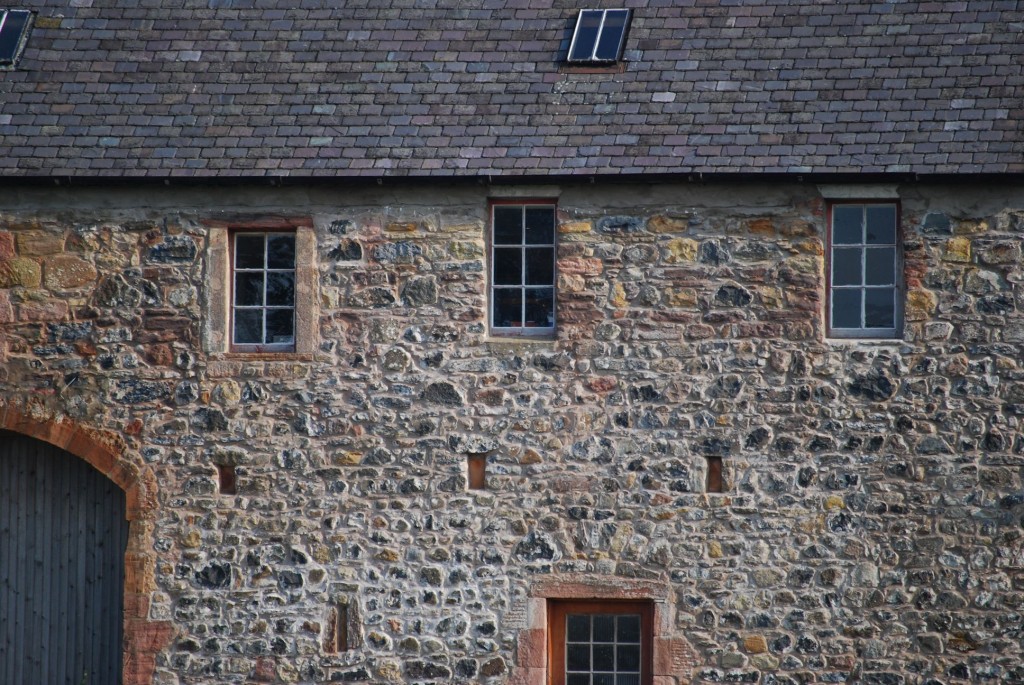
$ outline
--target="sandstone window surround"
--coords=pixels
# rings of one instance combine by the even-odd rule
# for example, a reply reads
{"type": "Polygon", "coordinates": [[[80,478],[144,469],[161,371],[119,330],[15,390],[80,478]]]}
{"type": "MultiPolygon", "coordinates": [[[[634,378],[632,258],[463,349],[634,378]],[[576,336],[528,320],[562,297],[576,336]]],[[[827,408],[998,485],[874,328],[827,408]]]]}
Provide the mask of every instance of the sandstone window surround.
{"type": "Polygon", "coordinates": [[[889,339],[899,337],[902,325],[902,256],[899,225],[899,205],[896,201],[873,200],[839,200],[830,202],[828,209],[827,318],[828,335],[835,338],[866,338],[889,339]]]}
{"type": "Polygon", "coordinates": [[[489,329],[492,335],[519,337],[553,337],[555,330],[555,262],[556,204],[549,200],[492,200],[490,215],[491,228],[489,245],[490,267],[489,329]]]}
{"type": "MultiPolygon", "coordinates": [[[[608,671],[582,670],[582,620],[577,621],[577,632],[568,637],[558,626],[565,623],[567,616],[589,616],[590,635],[586,643],[590,648],[590,664],[594,664],[595,644],[599,653],[597,660],[607,659],[607,645],[619,643],[617,632],[614,643],[607,641],[607,634],[594,639],[593,616],[640,616],[641,638],[639,655],[642,666],[641,674],[617,673],[614,682],[632,685],[665,685],[688,681],[699,660],[694,649],[682,635],[676,632],[675,607],[670,597],[675,596],[668,584],[654,581],[574,573],[556,574],[535,580],[526,599],[525,624],[517,635],[516,666],[509,681],[510,685],[542,685],[584,683],[592,685],[608,682],[608,671]],[[574,646],[580,654],[573,664],[578,670],[566,671],[566,646],[574,646]]],[[[629,646],[629,626],[624,626],[623,658],[629,660],[637,651],[629,646]]]]}
{"type": "Polygon", "coordinates": [[[316,346],[317,319],[316,286],[316,242],[312,219],[308,217],[244,217],[246,218],[206,220],[209,236],[207,255],[207,316],[204,323],[203,342],[205,351],[214,355],[231,353],[249,356],[257,355],[311,358],[316,346]],[[294,262],[290,270],[285,263],[289,258],[294,262]]]}

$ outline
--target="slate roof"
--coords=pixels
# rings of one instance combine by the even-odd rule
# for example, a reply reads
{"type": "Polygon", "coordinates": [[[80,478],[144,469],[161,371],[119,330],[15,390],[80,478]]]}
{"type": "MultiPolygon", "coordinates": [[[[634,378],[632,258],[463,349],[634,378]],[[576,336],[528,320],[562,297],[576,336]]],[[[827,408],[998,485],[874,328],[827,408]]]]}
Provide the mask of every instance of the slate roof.
{"type": "Polygon", "coordinates": [[[1024,10],[1016,0],[930,2],[787,0],[369,0],[23,0],[17,6],[38,10],[35,28],[17,70],[0,72],[0,176],[340,176],[703,173],[1024,173],[1024,10]],[[576,13],[581,7],[633,8],[623,73],[567,73],[563,61],[576,13]]]}

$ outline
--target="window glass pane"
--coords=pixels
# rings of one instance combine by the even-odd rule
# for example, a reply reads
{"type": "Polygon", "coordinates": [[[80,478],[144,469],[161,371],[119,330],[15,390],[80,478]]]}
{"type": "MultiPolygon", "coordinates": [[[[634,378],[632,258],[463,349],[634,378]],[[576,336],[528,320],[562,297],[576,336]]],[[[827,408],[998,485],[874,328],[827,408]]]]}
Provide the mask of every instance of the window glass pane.
{"type": "Polygon", "coordinates": [[[554,327],[554,288],[531,288],[526,290],[526,319],[525,326],[538,327],[554,327]]]}
{"type": "Polygon", "coordinates": [[[517,288],[495,288],[494,295],[492,322],[493,327],[522,327],[522,307],[521,290],[517,288]]]}
{"type": "Polygon", "coordinates": [[[255,268],[260,269],[264,268],[264,235],[238,235],[236,238],[235,248],[236,268],[244,269],[255,268]]]}
{"type": "Polygon", "coordinates": [[[629,12],[625,10],[612,10],[607,12],[599,40],[595,57],[600,60],[614,60],[618,58],[620,44],[625,31],[626,20],[629,12]]]}
{"type": "Polygon", "coordinates": [[[635,674],[618,674],[616,678],[616,685],[640,685],[639,673],[635,674]]]}
{"type": "Polygon", "coordinates": [[[234,342],[237,344],[258,344],[263,342],[263,310],[236,310],[234,313],[234,342]]]}
{"type": "Polygon", "coordinates": [[[895,281],[895,248],[872,248],[866,250],[865,261],[865,285],[893,285],[895,281]]]}
{"type": "Polygon", "coordinates": [[[883,206],[879,207],[866,207],[866,243],[871,244],[895,244],[895,234],[896,212],[895,206],[883,206]]]}
{"type": "Polygon", "coordinates": [[[236,272],[235,277],[236,286],[235,289],[235,306],[258,306],[263,304],[263,278],[264,274],[261,272],[236,272]]]}
{"type": "Polygon", "coordinates": [[[613,644],[608,644],[602,643],[593,645],[593,671],[615,671],[615,648],[613,644]]]}
{"type": "Polygon", "coordinates": [[[553,209],[546,207],[526,207],[525,212],[525,244],[554,244],[554,233],[555,215],[553,209]]]}
{"type": "Polygon", "coordinates": [[[549,285],[554,283],[554,250],[550,248],[529,248],[525,250],[526,256],[526,285],[549,285]]]}
{"type": "Polygon", "coordinates": [[[573,49],[569,60],[586,60],[591,59],[602,19],[603,12],[598,10],[583,10],[580,14],[573,49]]]}
{"type": "Polygon", "coordinates": [[[865,294],[865,328],[895,328],[895,289],[866,289],[865,294]]]}
{"type": "Polygon", "coordinates": [[[495,245],[522,244],[522,206],[494,206],[494,225],[493,229],[494,241],[495,245]]]}
{"type": "Polygon", "coordinates": [[[267,296],[266,304],[269,306],[294,306],[294,275],[290,273],[271,272],[267,274],[267,296]]]}
{"type": "Polygon", "coordinates": [[[613,642],[615,634],[615,615],[595,615],[593,618],[593,640],[596,642],[613,642]]]}
{"type": "Polygon", "coordinates": [[[857,248],[834,249],[832,264],[832,282],[833,286],[854,285],[861,285],[861,258],[862,250],[857,248]]]}
{"type": "Polygon", "coordinates": [[[567,675],[566,681],[567,685],[590,685],[590,677],[589,673],[578,673],[572,674],[573,673],[567,675]]]}
{"type": "Polygon", "coordinates": [[[617,671],[638,672],[640,668],[640,646],[637,644],[623,645],[619,644],[617,648],[617,671]]]}
{"type": "Polygon", "coordinates": [[[839,205],[833,207],[832,240],[833,244],[858,244],[862,242],[863,238],[862,225],[863,207],[858,205],[854,206],[845,206],[839,205]]]}
{"type": "Polygon", "coordinates": [[[638,643],[640,640],[640,617],[637,615],[625,615],[619,617],[617,634],[619,643],[638,643]]]}
{"type": "Polygon", "coordinates": [[[267,311],[267,336],[266,343],[292,343],[294,335],[293,312],[295,311],[291,309],[271,309],[267,311]]]}
{"type": "Polygon", "coordinates": [[[568,671],[590,671],[590,644],[568,644],[566,647],[566,667],[568,671]]]}
{"type": "Polygon", "coordinates": [[[615,685],[615,675],[612,673],[595,673],[593,676],[593,681],[594,685],[615,685]]]}
{"type": "Polygon", "coordinates": [[[522,283],[522,250],[518,248],[494,248],[494,284],[499,285],[518,285],[522,283]]]}
{"type": "Polygon", "coordinates": [[[571,642],[588,642],[590,638],[590,618],[586,615],[569,615],[567,618],[567,640],[571,642]]]}
{"type": "Polygon", "coordinates": [[[273,269],[294,269],[295,263],[294,236],[288,235],[269,236],[267,243],[267,267],[273,269]]]}
{"type": "Polygon", "coordinates": [[[832,328],[861,328],[861,303],[862,291],[858,289],[851,290],[834,290],[832,294],[832,328]]]}

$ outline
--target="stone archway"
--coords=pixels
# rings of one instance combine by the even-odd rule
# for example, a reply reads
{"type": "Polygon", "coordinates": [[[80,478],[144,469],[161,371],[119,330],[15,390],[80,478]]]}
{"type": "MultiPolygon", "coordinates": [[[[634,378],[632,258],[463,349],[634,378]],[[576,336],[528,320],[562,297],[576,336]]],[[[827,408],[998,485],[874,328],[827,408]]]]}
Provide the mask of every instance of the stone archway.
{"type": "Polygon", "coordinates": [[[154,621],[149,618],[150,599],[155,588],[154,521],[157,505],[157,482],[152,472],[130,460],[127,445],[122,437],[111,432],[81,426],[63,417],[54,417],[19,406],[0,404],[0,428],[51,444],[87,462],[122,489],[126,498],[126,517],[129,522],[128,542],[124,560],[123,629],[123,660],[122,677],[124,685],[151,685],[156,665],[156,656],[170,641],[175,631],[169,621],[154,621]]]}

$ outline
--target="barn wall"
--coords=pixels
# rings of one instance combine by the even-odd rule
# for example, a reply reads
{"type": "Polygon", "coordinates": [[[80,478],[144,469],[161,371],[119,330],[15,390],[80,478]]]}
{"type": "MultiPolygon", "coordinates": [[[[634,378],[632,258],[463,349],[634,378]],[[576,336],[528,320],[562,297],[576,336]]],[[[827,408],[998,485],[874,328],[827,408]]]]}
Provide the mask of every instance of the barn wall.
{"type": "Polygon", "coordinates": [[[900,185],[906,285],[906,326],[899,341],[834,341],[824,337],[824,198],[815,184],[270,188],[20,191],[5,194],[0,213],[0,394],[10,404],[117,432],[160,484],[152,537],[156,566],[149,617],[173,623],[176,638],[156,656],[155,683],[377,681],[531,682],[543,677],[544,659],[534,654],[545,599],[561,592],[641,595],[658,602],[662,648],[658,685],[688,682],[1019,682],[1024,597],[1022,383],[1024,189],[1008,186],[900,185]],[[312,218],[314,345],[302,355],[225,354],[216,343],[225,284],[216,249],[223,226],[282,218],[312,218]],[[555,341],[509,341],[487,337],[485,235],[488,197],[557,198],[559,209],[559,326],[555,341]],[[354,648],[332,655],[325,649],[339,605],[349,607],[354,648]],[[488,452],[488,489],[466,490],[467,454],[488,452]],[[703,492],[708,456],[723,458],[726,494],[703,492]],[[236,469],[237,495],[218,492],[218,466],[236,469]]]}

